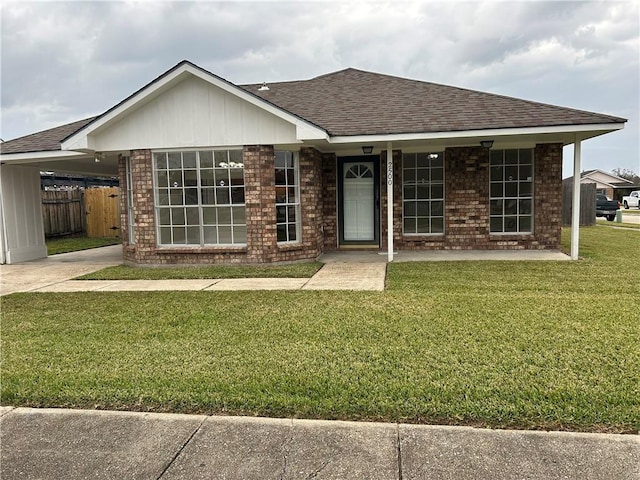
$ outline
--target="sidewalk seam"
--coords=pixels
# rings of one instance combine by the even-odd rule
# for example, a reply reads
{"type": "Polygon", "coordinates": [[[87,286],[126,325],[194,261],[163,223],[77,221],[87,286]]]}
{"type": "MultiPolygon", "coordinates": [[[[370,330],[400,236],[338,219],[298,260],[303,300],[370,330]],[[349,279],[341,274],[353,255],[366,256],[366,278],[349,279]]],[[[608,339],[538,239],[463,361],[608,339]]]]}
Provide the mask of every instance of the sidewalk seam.
{"type": "Polygon", "coordinates": [[[192,433],[173,456],[165,467],[156,479],[156,480],[160,480],[165,474],[178,457],[183,451],[193,438],[200,430],[204,423],[210,416],[206,416],[192,433]]]}
{"type": "Polygon", "coordinates": [[[400,429],[400,424],[396,424],[396,429],[397,451],[398,474],[398,480],[403,480],[403,473],[401,448],[400,429]]]}

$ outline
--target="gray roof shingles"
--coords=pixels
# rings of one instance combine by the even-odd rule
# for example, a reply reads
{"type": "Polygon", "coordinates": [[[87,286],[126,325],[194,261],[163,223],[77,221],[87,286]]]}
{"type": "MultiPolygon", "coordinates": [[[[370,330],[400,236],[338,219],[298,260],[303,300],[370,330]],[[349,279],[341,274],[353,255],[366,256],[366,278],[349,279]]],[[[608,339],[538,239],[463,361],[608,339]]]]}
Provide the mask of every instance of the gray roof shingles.
{"type": "MultiPolygon", "coordinates": [[[[331,136],[373,135],[442,132],[530,127],[619,123],[626,122],[623,118],[534,102],[515,98],[348,68],[308,80],[268,84],[269,90],[259,91],[261,84],[241,85],[242,89],[323,129],[331,136]]],[[[60,150],[61,141],[90,123],[97,117],[86,119],[5,142],[0,145],[1,154],[60,150]]]]}
{"type": "Polygon", "coordinates": [[[91,117],[85,119],[60,126],[4,142],[0,144],[0,152],[3,154],[24,153],[61,150],[61,143],[64,139],[85,126],[97,117],[91,117]]]}
{"type": "Polygon", "coordinates": [[[621,118],[471,90],[396,77],[350,68],[304,81],[287,82],[268,84],[270,90],[258,91],[259,85],[246,85],[241,87],[323,128],[332,136],[340,136],[440,132],[547,126],[578,125],[625,122],[621,118]]]}

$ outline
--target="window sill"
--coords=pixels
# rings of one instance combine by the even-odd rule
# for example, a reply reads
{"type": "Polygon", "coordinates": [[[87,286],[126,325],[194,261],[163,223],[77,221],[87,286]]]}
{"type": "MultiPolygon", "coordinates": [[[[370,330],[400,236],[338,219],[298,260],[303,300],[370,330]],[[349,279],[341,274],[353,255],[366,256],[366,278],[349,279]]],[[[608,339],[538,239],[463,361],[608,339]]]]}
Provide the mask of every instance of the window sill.
{"type": "Polygon", "coordinates": [[[247,247],[245,246],[180,246],[182,247],[174,246],[169,247],[163,246],[157,246],[156,251],[157,254],[205,254],[228,253],[247,253],[247,247]]]}
{"type": "Polygon", "coordinates": [[[441,239],[445,237],[445,233],[434,233],[430,234],[403,234],[403,240],[408,242],[413,241],[422,241],[432,239],[441,239]]]}
{"type": "Polygon", "coordinates": [[[278,250],[281,251],[292,251],[301,250],[305,247],[302,243],[298,242],[296,243],[286,243],[278,244],[278,250]]]}
{"type": "Polygon", "coordinates": [[[489,239],[491,241],[501,241],[513,239],[516,240],[528,237],[532,237],[535,235],[531,232],[520,233],[514,232],[508,232],[502,233],[494,232],[490,232],[489,239]]]}

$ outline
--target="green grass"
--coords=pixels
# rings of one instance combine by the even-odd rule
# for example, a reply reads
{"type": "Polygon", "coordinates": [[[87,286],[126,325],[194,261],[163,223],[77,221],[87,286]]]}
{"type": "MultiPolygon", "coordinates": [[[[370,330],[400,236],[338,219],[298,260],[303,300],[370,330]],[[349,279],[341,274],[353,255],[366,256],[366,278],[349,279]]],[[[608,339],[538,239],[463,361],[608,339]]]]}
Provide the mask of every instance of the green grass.
{"type": "Polygon", "coordinates": [[[640,224],[636,223],[620,222],[622,223],[614,222],[610,222],[605,219],[601,218],[598,218],[596,224],[600,226],[617,227],[621,227],[635,229],[640,229],[640,224]]]}
{"type": "Polygon", "coordinates": [[[46,242],[47,250],[47,254],[52,255],[77,251],[100,247],[119,244],[121,243],[120,238],[109,237],[105,238],[72,237],[71,237],[55,239],[48,239],[46,242]]]}
{"type": "Polygon", "coordinates": [[[149,280],[172,279],[203,279],[238,278],[309,278],[321,268],[322,262],[307,262],[294,264],[258,266],[248,265],[226,266],[203,266],[146,268],[132,267],[123,265],[110,267],[77,278],[83,280],[149,280]]]}
{"type": "MultiPolygon", "coordinates": [[[[450,424],[514,428],[620,432],[637,432],[640,427],[640,331],[638,296],[620,294],[623,284],[639,285],[640,256],[624,253],[639,237],[637,232],[596,227],[581,229],[581,262],[462,262],[398,263],[389,265],[385,292],[118,292],[13,294],[2,299],[2,404],[9,405],[123,409],[450,424]]],[[[566,232],[562,242],[568,248],[566,232]]]]}
{"type": "Polygon", "coordinates": [[[640,215],[640,209],[639,209],[636,207],[631,207],[628,209],[624,209],[623,207],[621,211],[626,214],[640,215]]]}

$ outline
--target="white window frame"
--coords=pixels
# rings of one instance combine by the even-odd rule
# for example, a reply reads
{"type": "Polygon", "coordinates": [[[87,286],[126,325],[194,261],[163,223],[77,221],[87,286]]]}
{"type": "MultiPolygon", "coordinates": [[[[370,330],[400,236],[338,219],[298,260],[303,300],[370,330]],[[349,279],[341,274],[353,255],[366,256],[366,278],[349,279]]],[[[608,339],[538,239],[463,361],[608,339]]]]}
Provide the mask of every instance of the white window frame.
{"type": "Polygon", "coordinates": [[[535,153],[533,148],[491,150],[490,154],[489,191],[489,231],[490,235],[502,236],[507,235],[530,235],[534,233],[535,206],[535,153]],[[492,231],[492,220],[502,218],[502,231],[492,231]],[[516,229],[506,231],[506,221],[516,221],[516,229]],[[507,213],[507,202],[515,202],[515,213],[507,213]],[[525,218],[529,218],[529,229],[521,229],[521,221],[525,218]],[[495,179],[494,173],[498,167],[502,167],[501,174],[502,179],[495,179]],[[530,159],[528,163],[522,160],[523,152],[527,152],[530,159]],[[501,201],[502,214],[495,213],[498,206],[501,201]],[[516,161],[507,159],[508,153],[512,156],[517,155],[516,161]],[[502,184],[502,195],[497,195],[495,190],[500,188],[502,184]],[[511,190],[516,187],[516,193],[506,191],[509,184],[511,190]],[[529,213],[521,213],[526,210],[527,201],[529,205],[529,213]],[[501,164],[496,163],[501,154],[501,164]],[[528,189],[526,184],[530,184],[528,189]]]}
{"type": "Polygon", "coordinates": [[[444,152],[420,152],[418,153],[403,153],[402,160],[402,222],[403,236],[411,237],[414,236],[441,236],[445,235],[445,181],[444,152]],[[407,232],[405,228],[407,219],[416,219],[416,230],[418,230],[417,223],[419,219],[428,220],[428,232],[407,232]],[[431,206],[437,202],[442,202],[442,215],[432,215],[431,206]],[[428,204],[429,211],[429,215],[418,215],[418,204],[428,204]],[[406,188],[414,186],[416,189],[415,198],[406,198],[406,188]],[[406,210],[409,203],[414,203],[416,210],[415,215],[410,216],[406,215],[406,210]],[[433,225],[435,219],[441,219],[442,223],[442,227],[441,231],[433,232],[433,225]],[[418,185],[422,190],[426,187],[430,196],[422,198],[418,198],[418,185]],[[441,187],[443,196],[433,197],[433,187],[441,187]],[[441,170],[442,174],[440,179],[432,180],[432,172],[435,170],[441,170]],[[418,178],[418,171],[429,171],[429,179],[418,178]],[[412,157],[415,162],[415,166],[411,167],[407,167],[405,161],[412,157]],[[422,162],[427,161],[427,165],[418,166],[419,158],[422,162]],[[413,172],[413,175],[408,175],[409,170],[413,172]],[[440,165],[433,166],[439,160],[440,165]]]}
{"type": "Polygon", "coordinates": [[[152,152],[154,200],[157,245],[162,247],[187,248],[197,246],[246,247],[246,200],[244,167],[242,149],[224,149],[202,148],[200,149],[160,150],[152,152]],[[180,169],[169,167],[169,155],[180,155],[180,169]],[[184,154],[195,155],[195,168],[185,168],[184,154]],[[175,243],[174,238],[176,231],[180,227],[184,228],[185,243],[175,243]],[[232,172],[237,173],[242,170],[242,185],[232,183],[232,172]],[[167,168],[158,168],[157,156],[166,155],[167,168]],[[192,229],[192,233],[198,232],[198,242],[187,243],[189,239],[188,227],[192,229]],[[223,227],[230,236],[231,242],[220,241],[220,231],[223,227]],[[159,185],[159,171],[165,171],[167,175],[167,185],[159,185]],[[168,229],[170,233],[170,243],[162,243],[162,229],[168,229]],[[171,204],[171,200],[178,191],[182,193],[182,203],[171,204]],[[195,185],[186,185],[185,171],[195,172],[195,178],[191,175],[190,181],[195,185]],[[161,190],[165,190],[169,204],[161,204],[160,200],[161,190]],[[233,202],[233,195],[237,192],[242,195],[243,202],[233,202]],[[184,223],[173,223],[173,214],[184,218],[184,223]],[[169,211],[169,224],[161,220],[164,211],[169,211]],[[222,197],[226,191],[227,202],[218,202],[218,190],[222,197]],[[215,232],[216,242],[206,241],[211,232],[215,232]],[[187,189],[192,198],[196,203],[186,203],[187,189]],[[214,213],[215,221],[205,222],[205,218],[214,213]],[[225,223],[221,223],[219,216],[222,210],[225,214],[225,223]],[[189,224],[189,214],[193,215],[191,221],[195,220],[197,210],[197,222],[189,224]],[[210,156],[211,163],[204,163],[204,155],[210,156]],[[175,181],[172,185],[171,172],[175,172],[175,181]],[[214,202],[206,201],[205,197],[214,199],[214,202]],[[218,174],[224,179],[217,182],[218,174]],[[183,213],[179,214],[179,208],[183,208],[183,213]]]}
{"type": "Polygon", "coordinates": [[[134,213],[133,202],[133,187],[131,165],[130,157],[126,156],[125,159],[126,194],[127,221],[127,225],[128,245],[135,245],[134,213]]]}
{"type": "Polygon", "coordinates": [[[276,238],[278,235],[278,228],[284,226],[286,238],[285,240],[277,240],[278,245],[297,244],[301,243],[301,218],[299,156],[298,152],[284,151],[275,151],[275,170],[284,169],[284,184],[278,184],[277,173],[275,186],[276,190],[276,238]],[[285,162],[290,159],[293,165],[292,167],[284,166],[278,166],[278,156],[284,156],[285,162]],[[285,215],[284,221],[278,221],[278,209],[284,209],[285,215]],[[291,240],[291,226],[294,226],[295,239],[291,240]],[[291,178],[286,172],[293,170],[293,183],[290,183],[291,178]],[[292,209],[295,215],[295,221],[290,221],[290,215],[292,209]],[[284,187],[284,196],[279,194],[278,189],[284,187]],[[291,199],[291,189],[294,193],[291,199]],[[279,200],[284,198],[284,202],[279,200]]]}

